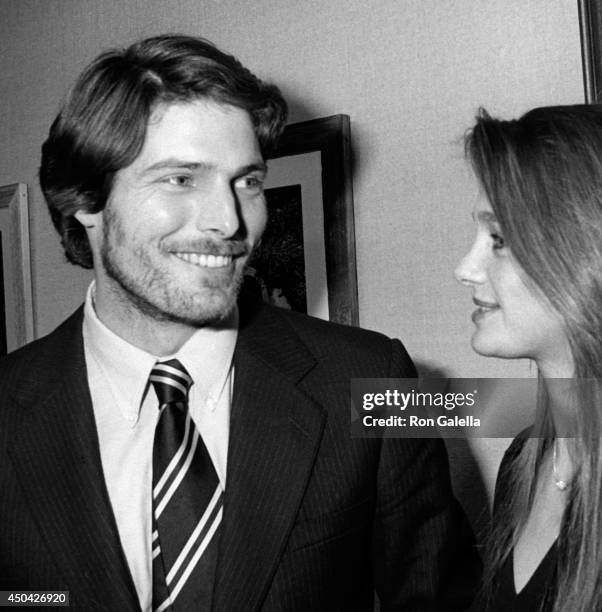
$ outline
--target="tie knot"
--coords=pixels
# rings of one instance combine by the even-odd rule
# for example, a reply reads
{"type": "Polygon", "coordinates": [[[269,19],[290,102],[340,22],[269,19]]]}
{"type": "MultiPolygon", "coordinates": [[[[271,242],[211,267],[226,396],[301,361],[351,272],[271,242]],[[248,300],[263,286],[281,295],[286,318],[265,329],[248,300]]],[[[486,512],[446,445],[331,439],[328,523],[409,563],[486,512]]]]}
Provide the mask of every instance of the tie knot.
{"type": "Polygon", "coordinates": [[[177,359],[173,359],[163,362],[157,362],[151,371],[150,378],[158,398],[160,407],[167,403],[180,402],[187,402],[188,392],[193,382],[192,379],[182,364],[177,359]]]}

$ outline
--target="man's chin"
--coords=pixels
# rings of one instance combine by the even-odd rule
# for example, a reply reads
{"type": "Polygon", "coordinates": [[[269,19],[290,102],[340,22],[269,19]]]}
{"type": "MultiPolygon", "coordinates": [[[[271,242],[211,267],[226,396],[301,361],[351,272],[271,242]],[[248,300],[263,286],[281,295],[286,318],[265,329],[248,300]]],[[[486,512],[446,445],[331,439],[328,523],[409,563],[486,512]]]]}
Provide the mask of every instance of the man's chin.
{"type": "Polygon", "coordinates": [[[193,300],[184,300],[170,308],[162,309],[165,320],[179,323],[195,327],[216,326],[222,325],[230,319],[236,307],[238,294],[238,290],[231,289],[227,290],[214,290],[193,300]]]}
{"type": "Polygon", "coordinates": [[[114,299],[130,305],[128,310],[136,312],[147,320],[154,320],[158,322],[171,322],[196,327],[219,324],[228,319],[235,307],[243,275],[236,274],[226,279],[211,279],[211,281],[185,283],[181,280],[174,283],[174,279],[163,276],[147,279],[143,286],[137,278],[119,273],[121,269],[116,266],[109,267],[105,265],[106,273],[105,283],[109,286],[114,299]]]}

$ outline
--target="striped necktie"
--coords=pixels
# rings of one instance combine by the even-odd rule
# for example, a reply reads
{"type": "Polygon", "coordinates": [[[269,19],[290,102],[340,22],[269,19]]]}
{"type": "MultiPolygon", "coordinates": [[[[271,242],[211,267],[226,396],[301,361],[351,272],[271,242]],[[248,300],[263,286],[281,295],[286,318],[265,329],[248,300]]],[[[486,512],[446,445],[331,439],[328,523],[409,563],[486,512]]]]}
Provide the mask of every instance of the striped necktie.
{"type": "Polygon", "coordinates": [[[188,410],[188,391],[193,382],[187,371],[177,359],[156,363],[150,375],[150,380],[158,396],[160,413],[155,432],[153,455],[153,493],[152,498],[153,520],[152,546],[153,564],[153,608],[154,612],[202,610],[210,610],[216,562],[219,531],[223,508],[223,491],[208,452],[188,410]]]}

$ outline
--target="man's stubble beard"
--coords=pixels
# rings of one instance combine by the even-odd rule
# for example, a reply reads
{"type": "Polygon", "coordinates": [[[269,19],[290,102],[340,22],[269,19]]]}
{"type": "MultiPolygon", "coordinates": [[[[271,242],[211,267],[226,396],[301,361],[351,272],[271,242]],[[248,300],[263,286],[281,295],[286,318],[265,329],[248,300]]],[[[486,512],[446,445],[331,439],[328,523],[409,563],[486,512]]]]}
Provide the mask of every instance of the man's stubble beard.
{"type": "MultiPolygon", "coordinates": [[[[244,267],[240,259],[227,285],[221,282],[210,284],[206,279],[195,293],[183,291],[169,271],[157,268],[144,245],[138,245],[127,255],[139,264],[133,270],[127,261],[120,262],[120,251],[126,243],[127,238],[118,224],[115,213],[106,207],[103,217],[103,233],[100,253],[102,265],[113,299],[118,300],[124,308],[137,315],[159,322],[171,322],[196,327],[218,324],[229,317],[236,305],[237,299],[243,280],[244,267]]],[[[161,252],[157,248],[157,255],[161,252]]]]}

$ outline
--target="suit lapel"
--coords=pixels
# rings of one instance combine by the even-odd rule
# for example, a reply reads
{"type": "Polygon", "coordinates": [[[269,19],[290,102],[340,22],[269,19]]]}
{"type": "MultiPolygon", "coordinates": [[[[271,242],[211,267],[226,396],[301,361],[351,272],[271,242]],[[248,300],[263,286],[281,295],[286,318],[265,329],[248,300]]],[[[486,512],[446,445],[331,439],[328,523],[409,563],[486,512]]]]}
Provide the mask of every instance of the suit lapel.
{"type": "Polygon", "coordinates": [[[20,418],[11,437],[10,455],[34,519],[61,574],[74,591],[82,594],[87,605],[96,604],[107,609],[140,610],[136,593],[120,542],[103,475],[96,427],[88,388],[81,332],[82,315],[81,310],[46,341],[48,349],[35,370],[36,378],[24,383],[17,399],[20,418]],[[47,398],[42,404],[38,398],[47,398]]]}
{"type": "Polygon", "coordinates": [[[290,326],[273,311],[267,310],[254,322],[246,325],[242,322],[235,357],[235,382],[231,419],[225,506],[214,598],[214,610],[256,610],[262,603],[296,517],[321,439],[326,417],[322,408],[296,387],[296,383],[315,365],[315,360],[290,326]]]}

